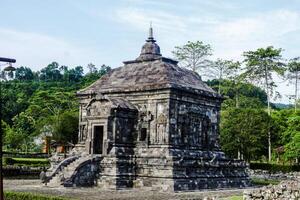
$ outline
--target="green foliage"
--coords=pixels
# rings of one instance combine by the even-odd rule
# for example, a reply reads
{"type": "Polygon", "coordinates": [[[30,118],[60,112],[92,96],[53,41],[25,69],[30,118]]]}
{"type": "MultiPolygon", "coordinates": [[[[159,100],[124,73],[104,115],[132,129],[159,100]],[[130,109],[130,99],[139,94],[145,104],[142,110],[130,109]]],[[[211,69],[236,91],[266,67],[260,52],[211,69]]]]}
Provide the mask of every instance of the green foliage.
{"type": "Polygon", "coordinates": [[[65,143],[69,141],[69,142],[76,143],[77,139],[78,127],[78,121],[79,121],[77,112],[65,112],[55,117],[54,117],[52,125],[53,127],[53,139],[64,144],[65,143]]]}
{"type": "Polygon", "coordinates": [[[6,157],[4,158],[3,159],[3,164],[6,165],[24,166],[41,167],[46,167],[50,164],[48,159],[34,158],[14,158],[6,157]]]}
{"type": "Polygon", "coordinates": [[[270,46],[266,48],[260,48],[255,51],[252,51],[244,52],[245,61],[246,65],[246,70],[244,73],[245,77],[247,77],[249,81],[254,81],[263,86],[267,94],[267,95],[272,96],[274,88],[276,85],[274,81],[273,80],[273,75],[276,74],[280,76],[283,76],[285,71],[286,71],[285,65],[280,61],[282,61],[282,57],[281,55],[282,49],[274,49],[274,47],[270,46]]]}
{"type": "Polygon", "coordinates": [[[88,66],[90,70],[90,72],[83,77],[82,82],[83,87],[89,86],[91,84],[95,81],[97,80],[102,76],[109,72],[111,69],[110,67],[106,65],[102,65],[98,71],[93,64],[89,64],[88,66]]]}
{"type": "Polygon", "coordinates": [[[226,154],[234,158],[238,157],[238,151],[242,155],[244,159],[249,160],[254,159],[258,159],[262,156],[266,154],[267,131],[269,126],[270,118],[264,110],[256,109],[246,109],[232,108],[221,112],[221,123],[220,127],[221,133],[221,145],[226,154]]]}
{"type": "Polygon", "coordinates": [[[287,125],[288,125],[286,131],[283,132],[283,141],[285,145],[285,157],[288,159],[296,159],[300,158],[300,117],[299,112],[297,116],[297,114],[295,114],[288,118],[287,125]]]}
{"type": "Polygon", "coordinates": [[[288,173],[289,172],[300,171],[300,165],[285,165],[269,163],[251,162],[250,163],[250,169],[257,170],[255,169],[266,170],[273,173],[280,172],[288,173]]]}
{"type": "MultiPolygon", "coordinates": [[[[240,108],[262,108],[266,106],[267,100],[267,95],[264,90],[249,83],[244,83],[240,82],[238,88],[238,97],[239,101],[238,106],[240,108]]],[[[237,92],[235,87],[234,86],[234,81],[228,80],[222,80],[221,85],[220,83],[221,90],[221,94],[227,98],[223,103],[222,108],[225,109],[232,107],[236,107],[237,101],[236,103],[237,92]]],[[[206,83],[210,86],[217,91],[219,86],[219,80],[214,79],[212,80],[208,80],[206,83]]]]}
{"type": "Polygon", "coordinates": [[[67,198],[51,196],[47,195],[43,195],[31,193],[18,192],[6,191],[4,193],[5,200],[67,200],[67,198]]]}
{"type": "Polygon", "coordinates": [[[34,80],[35,76],[34,72],[30,69],[31,68],[20,66],[22,67],[16,68],[15,75],[15,79],[21,81],[29,81],[34,80]]]}
{"type": "Polygon", "coordinates": [[[61,80],[63,76],[62,75],[60,72],[59,65],[57,62],[53,62],[46,67],[41,70],[40,75],[40,80],[49,81],[57,81],[61,80]]]}
{"type": "Polygon", "coordinates": [[[63,141],[69,140],[71,142],[76,142],[74,135],[78,136],[74,127],[78,125],[78,102],[75,96],[75,92],[90,84],[111,70],[109,66],[103,65],[98,69],[94,66],[93,71],[83,76],[83,69],[80,65],[74,68],[69,68],[66,66],[60,66],[57,62],[53,62],[39,72],[32,72],[28,67],[19,67],[16,71],[16,79],[2,83],[2,94],[3,106],[2,115],[5,122],[3,138],[4,140],[4,147],[6,150],[21,151],[31,151],[40,148],[34,141],[39,138],[43,132],[43,128],[48,126],[54,126],[55,134],[56,139],[63,141]],[[63,121],[66,128],[62,128],[63,124],[56,123],[58,119],[63,121]]]}

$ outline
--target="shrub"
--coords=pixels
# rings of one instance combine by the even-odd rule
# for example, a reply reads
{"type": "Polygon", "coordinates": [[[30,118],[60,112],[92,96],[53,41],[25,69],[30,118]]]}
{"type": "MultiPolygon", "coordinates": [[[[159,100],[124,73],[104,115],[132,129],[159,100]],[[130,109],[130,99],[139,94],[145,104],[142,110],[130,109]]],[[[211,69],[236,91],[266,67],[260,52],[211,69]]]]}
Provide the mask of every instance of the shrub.
{"type": "Polygon", "coordinates": [[[31,193],[15,192],[10,191],[6,191],[4,192],[5,200],[68,200],[65,198],[52,196],[44,195],[35,194],[31,193]]]}
{"type": "Polygon", "coordinates": [[[273,173],[276,172],[282,172],[286,173],[291,172],[300,171],[300,165],[282,165],[278,164],[264,163],[251,162],[250,165],[250,169],[257,170],[255,169],[266,170],[273,173]]]}
{"type": "Polygon", "coordinates": [[[3,157],[7,157],[22,158],[49,158],[50,155],[46,153],[28,153],[14,152],[10,152],[4,151],[3,153],[3,157]]]}
{"type": "Polygon", "coordinates": [[[26,166],[37,167],[46,167],[50,164],[48,159],[38,158],[40,159],[32,158],[10,158],[8,157],[3,159],[3,164],[6,165],[26,166]]]}

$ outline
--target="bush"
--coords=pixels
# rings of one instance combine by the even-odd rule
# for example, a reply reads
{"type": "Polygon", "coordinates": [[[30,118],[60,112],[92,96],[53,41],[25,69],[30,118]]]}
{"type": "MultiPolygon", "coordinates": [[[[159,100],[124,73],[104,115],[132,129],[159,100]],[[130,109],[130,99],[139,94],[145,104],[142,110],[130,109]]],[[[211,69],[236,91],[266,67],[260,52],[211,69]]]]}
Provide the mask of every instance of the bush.
{"type": "Polygon", "coordinates": [[[28,153],[14,152],[10,152],[4,151],[3,153],[3,157],[7,157],[20,158],[48,158],[50,155],[46,153],[28,153]]]}
{"type": "Polygon", "coordinates": [[[46,167],[50,164],[48,159],[38,158],[39,159],[33,158],[4,158],[3,160],[3,164],[6,165],[24,166],[39,167],[46,167]]]}
{"type": "Polygon", "coordinates": [[[67,200],[66,198],[58,197],[53,196],[41,195],[30,193],[16,192],[6,191],[4,192],[5,200],[67,200]]]}
{"type": "Polygon", "coordinates": [[[273,173],[276,172],[283,172],[285,173],[298,171],[299,173],[300,169],[300,165],[282,165],[278,164],[264,163],[251,162],[250,165],[250,169],[257,170],[255,169],[266,170],[273,173]]]}

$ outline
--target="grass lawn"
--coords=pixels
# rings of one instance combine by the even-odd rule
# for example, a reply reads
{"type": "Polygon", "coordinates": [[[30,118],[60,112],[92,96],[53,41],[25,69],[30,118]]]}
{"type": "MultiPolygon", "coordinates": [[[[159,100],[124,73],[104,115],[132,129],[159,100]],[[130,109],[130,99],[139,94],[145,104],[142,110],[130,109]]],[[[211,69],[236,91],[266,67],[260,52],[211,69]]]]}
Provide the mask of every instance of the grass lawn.
{"type": "Polygon", "coordinates": [[[23,166],[34,166],[32,165],[38,166],[42,166],[40,167],[46,166],[50,164],[48,159],[46,158],[20,158],[10,157],[6,157],[4,158],[3,159],[3,164],[4,166],[8,165],[23,166]]]}
{"type": "Polygon", "coordinates": [[[56,196],[44,195],[37,194],[24,192],[18,192],[6,191],[4,192],[5,200],[70,200],[69,198],[65,198],[56,196]]]}
{"type": "Polygon", "coordinates": [[[11,158],[17,161],[26,161],[31,162],[29,161],[36,162],[48,162],[48,159],[46,158],[11,158]]]}

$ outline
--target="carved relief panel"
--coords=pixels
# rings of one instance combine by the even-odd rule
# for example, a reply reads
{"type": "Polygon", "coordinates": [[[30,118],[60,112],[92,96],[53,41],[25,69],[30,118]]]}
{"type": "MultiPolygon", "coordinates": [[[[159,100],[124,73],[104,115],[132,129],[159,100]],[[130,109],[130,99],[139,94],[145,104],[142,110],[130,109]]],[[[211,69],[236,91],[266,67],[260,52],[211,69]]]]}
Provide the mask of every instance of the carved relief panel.
{"type": "Polygon", "coordinates": [[[163,144],[167,143],[168,139],[166,128],[167,127],[167,123],[168,119],[167,118],[167,109],[165,104],[163,103],[157,103],[156,110],[156,130],[155,135],[153,139],[155,144],[163,144]]]}
{"type": "Polygon", "coordinates": [[[153,114],[147,109],[147,105],[145,104],[141,105],[140,104],[139,111],[138,130],[138,139],[140,142],[148,144],[150,141],[150,123],[153,119],[153,114]]]}

